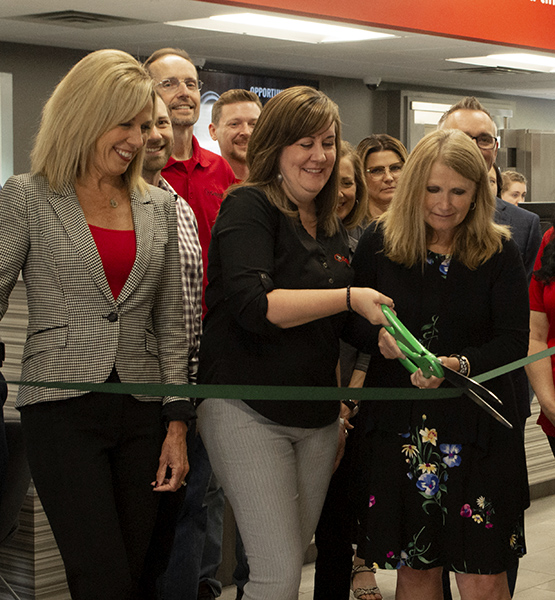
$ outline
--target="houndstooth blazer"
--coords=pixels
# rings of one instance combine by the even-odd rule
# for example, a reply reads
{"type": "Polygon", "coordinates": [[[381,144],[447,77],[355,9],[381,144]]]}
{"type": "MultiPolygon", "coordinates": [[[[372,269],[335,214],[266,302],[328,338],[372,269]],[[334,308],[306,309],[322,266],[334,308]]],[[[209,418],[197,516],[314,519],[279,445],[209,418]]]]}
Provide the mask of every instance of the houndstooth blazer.
{"type": "MultiPolygon", "coordinates": [[[[182,292],[174,200],[170,194],[150,186],[145,196],[136,191],[131,194],[131,205],[136,236],[136,258],[129,276],[117,300],[113,297],[94,241],[72,185],[68,185],[59,193],[53,191],[44,176],[27,174],[11,177],[0,192],[0,318],[6,313],[10,294],[21,270],[26,285],[29,316],[27,335],[22,361],[22,381],[104,382],[115,365],[122,382],[187,383],[188,341],[183,321],[182,292]]],[[[21,385],[16,406],[79,396],[85,392],[37,388],[21,385]]],[[[139,400],[158,401],[162,399],[144,395],[139,400]]],[[[178,399],[167,396],[164,403],[178,399]]]]}

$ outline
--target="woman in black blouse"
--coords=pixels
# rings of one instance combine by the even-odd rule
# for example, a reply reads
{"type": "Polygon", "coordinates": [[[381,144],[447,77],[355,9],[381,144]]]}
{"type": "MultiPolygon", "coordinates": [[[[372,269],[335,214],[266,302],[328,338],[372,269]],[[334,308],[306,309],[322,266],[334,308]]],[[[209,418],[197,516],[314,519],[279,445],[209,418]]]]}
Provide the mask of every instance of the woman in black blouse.
{"type": "MultiPolygon", "coordinates": [[[[338,190],[336,158],[340,140],[340,124],[337,106],[320,92],[305,86],[284,90],[265,105],[250,141],[247,157],[250,177],[224,200],[213,230],[209,256],[206,318],[200,358],[199,379],[200,383],[323,386],[337,386],[336,370],[339,354],[339,336],[347,309],[352,309],[374,323],[385,323],[379,304],[392,304],[392,300],[369,288],[352,288],[347,237],[335,213],[338,190]]],[[[250,579],[244,589],[244,600],[297,600],[304,553],[314,533],[331,473],[337,447],[339,403],[324,401],[248,401],[208,399],[199,406],[199,427],[214,470],[232,505],[249,561],[250,579]]]]}
{"type": "MultiPolygon", "coordinates": [[[[438,600],[443,597],[441,585],[442,567],[455,572],[462,600],[510,600],[506,572],[525,551],[522,516],[529,502],[523,439],[519,426],[509,430],[466,397],[454,395],[447,399],[363,403],[357,423],[359,517],[363,526],[356,554],[371,568],[397,569],[397,600],[438,600]]],[[[489,188],[485,162],[476,145],[461,131],[441,130],[424,137],[409,157],[389,210],[363,234],[353,260],[356,284],[375,286],[396,298],[396,313],[408,329],[449,368],[473,377],[523,357],[527,351],[529,314],[526,278],[520,256],[507,228],[493,223],[495,200],[489,188]]],[[[425,380],[420,369],[411,376],[396,359],[402,356],[392,336],[381,328],[379,344],[383,357],[368,343],[371,333],[362,320],[352,325],[352,341],[367,351],[374,350],[365,385],[389,387],[410,386],[435,389],[445,381],[434,377],[425,380]]],[[[504,402],[500,410],[515,426],[518,422],[515,393],[509,374],[490,380],[486,385],[504,402]]],[[[372,594],[360,594],[361,600],[373,600],[372,594]]]]}

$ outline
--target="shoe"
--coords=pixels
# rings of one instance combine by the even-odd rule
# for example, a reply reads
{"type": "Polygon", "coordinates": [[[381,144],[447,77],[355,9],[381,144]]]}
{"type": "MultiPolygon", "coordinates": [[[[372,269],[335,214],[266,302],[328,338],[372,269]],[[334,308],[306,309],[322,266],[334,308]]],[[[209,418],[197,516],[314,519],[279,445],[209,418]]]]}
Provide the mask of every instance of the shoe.
{"type": "Polygon", "coordinates": [[[215,596],[213,591],[211,587],[205,582],[201,582],[199,586],[198,594],[197,596],[197,600],[215,600],[215,596]]]}
{"type": "Polygon", "coordinates": [[[236,598],[235,600],[240,600],[242,599],[244,594],[243,590],[237,589],[237,593],[236,598]]]}
{"type": "Polygon", "coordinates": [[[360,600],[364,596],[372,596],[372,598],[365,598],[362,600],[383,600],[383,597],[378,586],[377,585],[370,587],[360,587],[354,588],[354,580],[357,574],[361,573],[370,572],[375,574],[377,570],[373,567],[369,567],[364,564],[357,564],[353,566],[351,577],[351,582],[355,599],[360,600]]]}

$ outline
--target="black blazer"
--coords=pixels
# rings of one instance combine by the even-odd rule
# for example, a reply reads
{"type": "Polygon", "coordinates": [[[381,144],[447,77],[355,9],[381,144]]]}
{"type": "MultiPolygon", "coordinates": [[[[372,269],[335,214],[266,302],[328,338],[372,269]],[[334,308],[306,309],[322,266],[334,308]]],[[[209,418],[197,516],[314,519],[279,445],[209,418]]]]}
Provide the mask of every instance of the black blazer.
{"type": "Polygon", "coordinates": [[[500,199],[496,197],[496,209],[494,217],[496,223],[509,226],[511,230],[512,238],[516,243],[521,255],[529,283],[533,270],[535,261],[542,239],[539,216],[534,213],[516,206],[500,199]]]}

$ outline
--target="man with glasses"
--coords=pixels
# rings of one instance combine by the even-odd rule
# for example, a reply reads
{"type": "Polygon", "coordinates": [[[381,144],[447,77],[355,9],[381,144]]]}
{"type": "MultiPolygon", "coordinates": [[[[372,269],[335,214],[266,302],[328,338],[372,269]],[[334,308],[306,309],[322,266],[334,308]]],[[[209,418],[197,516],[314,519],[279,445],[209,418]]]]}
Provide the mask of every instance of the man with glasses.
{"type": "MultiPolygon", "coordinates": [[[[204,289],[207,283],[206,274],[211,231],[226,189],[235,182],[235,176],[230,166],[222,157],[201,147],[193,133],[193,128],[199,117],[200,113],[202,83],[199,79],[196,68],[186,51],[173,48],[166,48],[155,51],[144,63],[156,83],[156,90],[169,109],[174,135],[174,148],[171,157],[162,171],[163,176],[175,190],[191,207],[197,219],[199,230],[199,237],[203,253],[204,273],[204,289]]],[[[203,315],[207,311],[203,300],[203,315]]]]}
{"type": "MultiPolygon", "coordinates": [[[[466,97],[449,109],[441,118],[438,124],[438,129],[458,129],[462,131],[475,141],[486,162],[488,170],[491,169],[497,155],[498,147],[496,126],[490,114],[475,97],[466,97]]],[[[495,218],[496,223],[510,226],[513,239],[519,248],[529,280],[532,274],[535,260],[541,241],[541,233],[539,217],[530,211],[517,207],[497,198],[495,218]]]]}
{"type": "MultiPolygon", "coordinates": [[[[465,97],[446,112],[441,118],[438,124],[438,129],[459,129],[475,141],[485,159],[488,172],[491,168],[498,152],[497,128],[490,114],[475,97],[465,97]]],[[[512,237],[519,249],[529,280],[532,274],[534,264],[541,242],[541,233],[539,217],[531,212],[496,198],[496,210],[494,218],[497,223],[510,226],[512,237]]],[[[524,432],[526,418],[530,415],[530,396],[527,378],[523,368],[511,373],[516,390],[521,430],[524,432]]],[[[509,586],[512,598],[516,582],[517,567],[508,571],[509,586]]],[[[448,600],[452,597],[450,592],[448,574],[444,571],[444,598],[448,600]]]]}
{"type": "MultiPolygon", "coordinates": [[[[180,210],[179,203],[185,200],[196,216],[203,263],[203,316],[206,311],[204,292],[207,282],[206,272],[211,231],[227,188],[236,181],[230,165],[218,155],[202,148],[193,134],[193,128],[199,117],[201,101],[201,87],[196,68],[185,51],[173,48],[166,48],[155,51],[144,64],[155,81],[155,89],[168,108],[173,130],[174,144],[172,153],[161,173],[178,195],[177,203],[178,223],[180,210]]],[[[172,552],[166,573],[159,580],[159,596],[165,600],[212,600],[221,593],[221,583],[215,578],[221,559],[224,501],[223,491],[213,475],[207,454],[200,437],[196,436],[194,443],[189,445],[190,470],[185,498],[177,522],[172,552]]]]}

